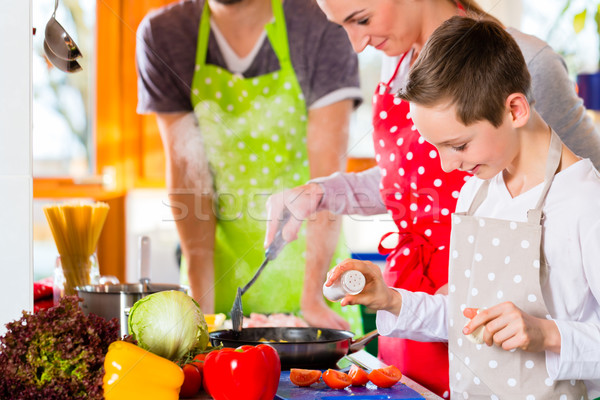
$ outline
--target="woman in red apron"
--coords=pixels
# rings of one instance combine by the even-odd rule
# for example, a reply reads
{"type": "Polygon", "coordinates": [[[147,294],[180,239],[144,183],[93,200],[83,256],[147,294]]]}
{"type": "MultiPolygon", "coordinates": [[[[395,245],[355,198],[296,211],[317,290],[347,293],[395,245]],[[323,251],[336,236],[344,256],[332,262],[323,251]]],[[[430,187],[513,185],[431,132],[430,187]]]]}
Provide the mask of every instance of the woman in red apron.
{"type": "MultiPolygon", "coordinates": [[[[459,171],[448,175],[442,171],[437,151],[420,137],[410,118],[408,105],[393,96],[402,85],[402,80],[429,36],[437,27],[452,16],[464,14],[478,18],[495,19],[470,0],[316,0],[330,20],[345,28],[356,52],[360,52],[370,45],[392,57],[404,54],[391,78],[377,87],[373,100],[373,119],[375,152],[381,179],[379,187],[381,197],[396,223],[398,231],[383,236],[398,235],[398,244],[389,250],[380,245],[380,251],[388,256],[384,276],[388,285],[413,291],[434,293],[448,282],[448,250],[450,231],[450,214],[454,211],[459,192],[467,176],[459,171]],[[390,89],[398,74],[400,83],[390,89]]],[[[591,120],[577,116],[586,114],[575,92],[559,57],[548,53],[548,46],[515,30],[510,33],[516,36],[532,73],[532,87],[538,110],[550,124],[573,127],[564,131],[564,141],[581,155],[600,162],[593,149],[598,147],[591,145],[581,146],[590,137],[597,138],[591,120]],[[560,82],[561,90],[551,89],[552,97],[544,91],[547,81],[560,82]],[[561,98],[558,112],[548,100],[556,97],[561,98]],[[554,64],[556,74],[549,72],[548,64],[554,64]]],[[[403,373],[444,397],[448,397],[448,368],[447,349],[445,345],[384,338],[380,338],[379,356],[385,363],[398,365],[403,373]]],[[[297,205],[288,204],[298,215],[307,217],[313,212],[325,209],[336,212],[364,213],[356,193],[371,194],[373,173],[363,173],[350,176],[333,176],[313,181],[319,183],[319,187],[307,185],[299,188],[299,193],[315,194],[320,200],[316,202],[304,201],[297,205]],[[345,197],[338,202],[334,197],[345,193],[345,197]]],[[[277,210],[272,208],[273,215],[278,215],[277,210]]],[[[373,202],[365,201],[370,208],[373,202]]]]}

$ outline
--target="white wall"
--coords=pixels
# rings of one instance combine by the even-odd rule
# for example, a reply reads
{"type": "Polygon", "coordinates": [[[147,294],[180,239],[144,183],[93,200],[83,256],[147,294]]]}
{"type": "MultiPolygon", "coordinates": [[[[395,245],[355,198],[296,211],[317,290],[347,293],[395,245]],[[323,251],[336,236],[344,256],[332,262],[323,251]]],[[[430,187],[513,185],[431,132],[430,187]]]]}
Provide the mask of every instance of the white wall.
{"type": "Polygon", "coordinates": [[[5,324],[20,317],[22,309],[31,310],[33,306],[32,229],[32,173],[31,150],[31,69],[32,47],[31,0],[21,0],[17,1],[1,0],[0,5],[0,48],[2,59],[0,66],[0,334],[5,333],[5,324]]]}
{"type": "Polygon", "coordinates": [[[477,2],[483,9],[485,11],[499,19],[504,25],[520,29],[521,27],[521,18],[523,5],[521,0],[477,0],[477,2]]]}
{"type": "Polygon", "coordinates": [[[126,204],[127,225],[126,250],[127,256],[126,279],[128,283],[139,281],[139,237],[144,236],[150,237],[150,251],[149,264],[151,273],[150,277],[152,282],[157,283],[179,284],[179,268],[176,261],[175,250],[179,240],[171,210],[167,205],[169,203],[166,189],[136,189],[128,192],[126,204]]]}

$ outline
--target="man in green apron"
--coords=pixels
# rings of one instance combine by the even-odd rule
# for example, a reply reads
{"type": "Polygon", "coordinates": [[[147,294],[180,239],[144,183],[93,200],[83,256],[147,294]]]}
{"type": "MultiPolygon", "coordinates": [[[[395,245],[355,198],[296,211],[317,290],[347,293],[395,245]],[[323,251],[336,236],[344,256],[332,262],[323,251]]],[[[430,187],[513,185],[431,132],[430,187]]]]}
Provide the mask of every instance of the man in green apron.
{"type": "MultiPolygon", "coordinates": [[[[265,201],[270,194],[305,182],[312,177],[327,175],[344,168],[349,117],[353,107],[359,100],[357,60],[343,31],[328,22],[315,4],[301,0],[237,0],[189,0],[171,5],[148,15],[139,27],[137,51],[139,112],[156,113],[167,157],[167,182],[173,213],[187,264],[190,289],[205,312],[230,312],[237,287],[248,282],[264,258],[265,201]]],[[[344,258],[343,243],[338,243],[340,221],[325,214],[308,223],[302,239],[287,245],[274,262],[269,263],[259,279],[243,297],[244,312],[301,312],[310,325],[348,329],[348,321],[327,308],[321,289],[328,268],[344,258]]]]}

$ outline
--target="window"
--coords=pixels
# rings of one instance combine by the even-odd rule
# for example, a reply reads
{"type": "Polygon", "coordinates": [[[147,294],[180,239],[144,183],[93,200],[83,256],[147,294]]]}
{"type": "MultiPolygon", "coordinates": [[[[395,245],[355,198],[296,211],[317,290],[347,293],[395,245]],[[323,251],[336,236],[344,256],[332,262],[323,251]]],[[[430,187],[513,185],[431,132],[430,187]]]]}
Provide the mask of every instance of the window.
{"type": "MultiPolygon", "coordinates": [[[[37,0],[32,3],[33,25],[37,30],[33,38],[33,138],[32,142],[33,164],[33,173],[36,178],[67,177],[81,179],[94,173],[95,147],[92,134],[92,128],[94,75],[94,36],[96,17],[95,2],[84,0],[59,3],[55,17],[74,40],[84,56],[76,61],[83,67],[81,71],[74,73],[66,73],[54,67],[45,57],[44,46],[45,27],[54,10],[55,0],[37,0]]],[[[43,206],[59,199],[36,199],[33,206],[34,268],[34,280],[52,275],[57,252],[48,224],[42,210],[43,206]]]]}
{"type": "Polygon", "coordinates": [[[83,55],[78,61],[83,69],[75,73],[65,73],[52,66],[45,57],[43,48],[45,26],[54,11],[54,0],[36,0],[33,4],[33,25],[36,29],[36,34],[33,39],[33,163],[33,172],[35,177],[62,176],[81,177],[93,173],[94,145],[92,138],[92,125],[91,121],[93,100],[93,86],[94,73],[93,68],[95,15],[95,2],[83,0],[59,4],[55,17],[76,42],[83,55]]]}
{"type": "Polygon", "coordinates": [[[520,29],[524,32],[534,35],[548,42],[552,48],[564,57],[569,69],[570,74],[574,79],[576,74],[584,72],[597,72],[599,59],[597,26],[593,18],[595,9],[593,5],[598,2],[589,0],[574,0],[561,17],[561,12],[567,3],[563,0],[532,0],[523,2],[523,10],[522,21],[520,29]],[[573,26],[573,19],[575,15],[586,8],[588,9],[585,27],[579,34],[575,33],[573,26]]]}

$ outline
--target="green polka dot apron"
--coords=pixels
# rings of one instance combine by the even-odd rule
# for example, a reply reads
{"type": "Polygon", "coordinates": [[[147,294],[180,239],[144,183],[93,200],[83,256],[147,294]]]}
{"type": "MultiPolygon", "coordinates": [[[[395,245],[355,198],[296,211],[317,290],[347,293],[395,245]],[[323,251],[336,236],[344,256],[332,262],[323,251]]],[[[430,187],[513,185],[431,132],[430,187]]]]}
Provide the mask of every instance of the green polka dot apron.
{"type": "Polygon", "coordinates": [[[545,185],[536,207],[528,211],[528,221],[524,222],[478,217],[473,215],[487,196],[489,180],[482,184],[467,213],[453,213],[450,246],[449,282],[449,353],[451,398],[472,399],[505,399],[540,400],[544,399],[577,400],[587,398],[585,384],[581,381],[553,381],[548,375],[545,362],[545,352],[507,351],[497,347],[473,343],[462,334],[462,329],[468,320],[461,314],[466,307],[484,309],[509,300],[525,312],[539,318],[551,318],[541,292],[541,284],[547,276],[547,267],[541,250],[542,216],[542,207],[561,158],[562,144],[557,135],[553,132],[545,173],[545,185]]]}
{"type": "MultiPolygon", "coordinates": [[[[283,7],[280,0],[272,0],[274,20],[265,26],[267,36],[280,64],[280,69],[269,74],[248,78],[230,72],[223,68],[205,63],[210,29],[210,10],[205,2],[200,24],[196,58],[196,70],[193,78],[191,98],[215,183],[215,209],[217,216],[214,259],[215,277],[215,312],[229,313],[238,287],[247,284],[263,260],[265,253],[263,246],[266,223],[266,200],[272,193],[303,184],[310,178],[306,145],[307,111],[304,97],[291,63],[283,7]]],[[[287,245],[275,260],[270,262],[256,282],[242,298],[245,313],[297,312],[299,308],[304,276],[306,240],[304,227],[297,240],[287,245]]],[[[343,257],[339,247],[332,262],[339,262],[343,257]]]]}

